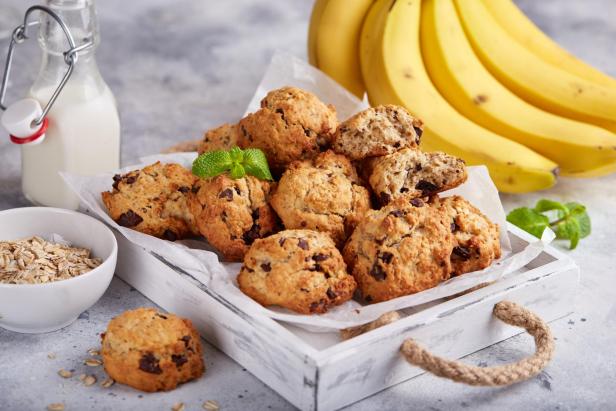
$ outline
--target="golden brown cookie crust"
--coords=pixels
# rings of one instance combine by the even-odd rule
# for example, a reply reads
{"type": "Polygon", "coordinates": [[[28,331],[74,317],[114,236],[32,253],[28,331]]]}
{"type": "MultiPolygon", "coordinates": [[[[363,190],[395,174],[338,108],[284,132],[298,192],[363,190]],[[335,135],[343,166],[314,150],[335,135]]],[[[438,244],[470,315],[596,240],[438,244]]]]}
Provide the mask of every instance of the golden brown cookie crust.
{"type": "Polygon", "coordinates": [[[200,337],[190,321],[171,314],[159,312],[152,308],[140,308],[135,310],[127,311],[111,320],[105,333],[102,334],[102,348],[101,353],[105,370],[113,380],[146,392],[165,391],[175,389],[177,385],[199,377],[204,373],[205,367],[203,361],[200,337]]]}
{"type": "Polygon", "coordinates": [[[428,289],[449,278],[451,271],[450,256],[454,245],[448,218],[436,209],[428,206],[421,199],[415,199],[409,202],[405,199],[401,199],[377,211],[370,211],[358,225],[343,250],[343,254],[350,271],[355,278],[366,302],[379,302],[414,293],[428,289]]]}
{"type": "Polygon", "coordinates": [[[287,229],[308,229],[328,233],[337,245],[341,247],[358,222],[370,208],[370,196],[368,191],[358,184],[358,178],[353,166],[347,158],[329,151],[318,156],[314,161],[304,161],[292,163],[282,177],[272,198],[271,203],[287,229]]]}
{"type": "Polygon", "coordinates": [[[403,107],[392,105],[383,105],[364,110],[341,123],[334,135],[332,148],[338,153],[346,155],[352,160],[360,160],[371,157],[387,155],[404,148],[418,148],[423,128],[423,124],[420,120],[415,118],[403,107]]]}
{"type": "Polygon", "coordinates": [[[452,270],[452,275],[458,275],[483,269],[491,265],[494,260],[500,258],[501,254],[499,231],[498,225],[492,222],[478,209],[461,196],[453,196],[434,200],[434,205],[448,216],[455,241],[451,256],[452,270]]]}
{"type": "Polygon", "coordinates": [[[196,234],[196,226],[187,204],[187,195],[196,179],[191,172],[178,164],[162,164],[158,162],[139,170],[135,170],[123,175],[114,176],[113,191],[102,193],[102,199],[112,219],[120,225],[151,235],[173,241],[196,234]]]}
{"type": "Polygon", "coordinates": [[[415,198],[430,196],[456,187],[465,182],[467,178],[467,171],[463,160],[440,152],[425,153],[415,149],[407,148],[386,156],[375,158],[369,161],[367,166],[371,171],[369,182],[381,205],[385,205],[394,199],[402,197],[415,198]]]}
{"type": "Polygon", "coordinates": [[[223,125],[207,131],[197,147],[198,154],[202,154],[205,152],[220,150],[228,150],[238,145],[238,127],[234,124],[223,124],[223,125]]]}
{"type": "Polygon", "coordinates": [[[332,306],[339,305],[351,299],[356,288],[356,282],[347,272],[342,256],[329,236],[312,230],[285,230],[266,238],[255,241],[246,255],[242,268],[237,278],[240,289],[247,295],[264,306],[278,305],[303,314],[324,313],[332,306]]]}
{"type": "Polygon", "coordinates": [[[313,94],[294,87],[285,87],[270,92],[261,102],[261,109],[240,120],[238,144],[241,148],[252,147],[263,149],[268,159],[270,167],[275,170],[282,170],[289,164],[294,161],[314,158],[319,152],[327,148],[331,142],[332,136],[337,126],[336,110],[330,105],[326,105],[313,94]]]}
{"type": "Polygon", "coordinates": [[[189,206],[200,232],[224,257],[228,261],[242,261],[244,255],[254,240],[271,234],[278,230],[277,217],[272,209],[268,204],[271,187],[271,183],[249,176],[238,179],[233,179],[224,174],[210,179],[202,179],[197,181],[189,193],[189,206]]]}

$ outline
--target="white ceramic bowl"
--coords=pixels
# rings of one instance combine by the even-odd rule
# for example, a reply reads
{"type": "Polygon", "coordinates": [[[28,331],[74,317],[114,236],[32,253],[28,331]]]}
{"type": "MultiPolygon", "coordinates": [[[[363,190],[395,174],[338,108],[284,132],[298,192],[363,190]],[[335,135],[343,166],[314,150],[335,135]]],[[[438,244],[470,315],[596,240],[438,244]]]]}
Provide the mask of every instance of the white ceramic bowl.
{"type": "Polygon", "coordinates": [[[95,304],[107,289],[114,274],[117,258],[117,242],[111,230],[100,221],[81,213],[62,209],[42,207],[27,207],[0,211],[0,240],[16,240],[38,235],[47,238],[52,234],[58,234],[73,245],[90,249],[92,256],[103,259],[102,264],[89,272],[70,279],[42,284],[8,284],[0,283],[0,326],[9,330],[25,333],[40,333],[53,331],[69,325],[83,312],[95,304]]]}

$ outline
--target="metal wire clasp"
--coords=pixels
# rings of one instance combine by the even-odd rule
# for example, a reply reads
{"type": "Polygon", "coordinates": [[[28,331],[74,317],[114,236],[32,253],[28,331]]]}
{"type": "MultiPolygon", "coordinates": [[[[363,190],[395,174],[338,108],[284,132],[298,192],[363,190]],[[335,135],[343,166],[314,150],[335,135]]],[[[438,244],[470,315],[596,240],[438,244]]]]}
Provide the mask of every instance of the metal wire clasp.
{"type": "Polygon", "coordinates": [[[65,63],[68,65],[68,69],[40,115],[34,122],[35,125],[40,125],[43,121],[69,79],[78,60],[78,53],[92,46],[92,41],[77,46],[71,33],[64,21],[55,11],[45,6],[35,5],[27,9],[24,18],[24,22],[13,31],[8,50],[4,73],[2,79],[2,83],[0,87],[0,109],[6,110],[7,106],[5,106],[4,101],[10,73],[15,46],[24,42],[28,38],[28,29],[33,26],[37,26],[41,23],[37,21],[28,22],[31,12],[38,11],[49,14],[59,25],[63,31],[67,39],[70,48],[63,54],[65,63]]]}

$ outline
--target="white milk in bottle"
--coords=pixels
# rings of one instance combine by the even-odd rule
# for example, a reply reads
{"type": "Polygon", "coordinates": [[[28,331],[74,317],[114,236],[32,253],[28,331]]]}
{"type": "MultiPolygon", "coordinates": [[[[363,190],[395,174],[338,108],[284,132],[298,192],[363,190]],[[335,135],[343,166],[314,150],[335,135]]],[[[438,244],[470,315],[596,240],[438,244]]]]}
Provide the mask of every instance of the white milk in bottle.
{"type": "MultiPolygon", "coordinates": [[[[47,5],[63,18],[78,45],[92,40],[94,45],[80,52],[72,74],[47,116],[49,123],[45,139],[38,145],[22,145],[22,188],[25,196],[34,204],[74,209],[79,206],[79,200],[65,184],[58,172],[63,171],[83,175],[91,175],[119,168],[120,144],[120,124],[115,99],[99,73],[94,56],[95,49],[99,42],[98,29],[93,0],[48,0],[47,5]]],[[[64,60],[63,52],[69,48],[65,35],[58,24],[46,14],[42,14],[39,35],[39,43],[43,50],[43,61],[39,75],[30,91],[30,96],[45,105],[63,77],[68,67],[64,60]]]]}

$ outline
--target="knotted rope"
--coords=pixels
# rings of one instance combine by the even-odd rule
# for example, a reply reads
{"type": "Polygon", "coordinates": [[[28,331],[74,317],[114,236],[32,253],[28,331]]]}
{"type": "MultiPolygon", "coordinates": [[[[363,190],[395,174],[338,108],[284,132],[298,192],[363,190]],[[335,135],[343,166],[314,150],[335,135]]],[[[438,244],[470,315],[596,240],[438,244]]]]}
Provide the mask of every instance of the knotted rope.
{"type": "Polygon", "coordinates": [[[447,360],[429,353],[412,339],[408,339],[401,345],[401,351],[408,362],[438,376],[450,379],[454,381],[477,386],[501,386],[513,384],[530,378],[538,374],[548,363],[553,355],[554,347],[554,341],[550,330],[547,324],[532,312],[517,304],[509,301],[503,301],[495,305],[493,313],[497,318],[506,323],[515,326],[524,328],[535,338],[536,352],[531,356],[514,363],[502,366],[486,367],[479,367],[464,364],[458,361],[447,360]]]}

